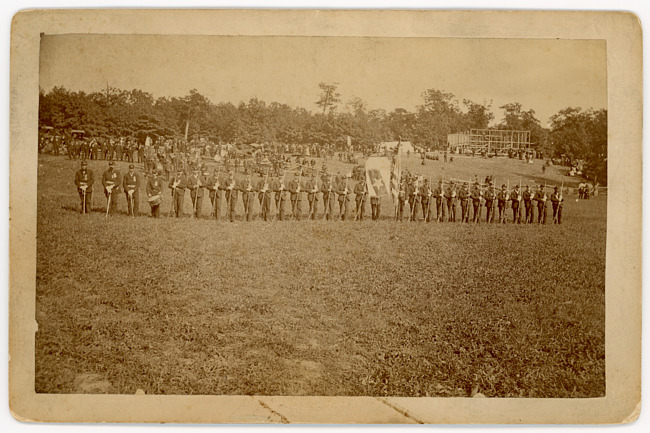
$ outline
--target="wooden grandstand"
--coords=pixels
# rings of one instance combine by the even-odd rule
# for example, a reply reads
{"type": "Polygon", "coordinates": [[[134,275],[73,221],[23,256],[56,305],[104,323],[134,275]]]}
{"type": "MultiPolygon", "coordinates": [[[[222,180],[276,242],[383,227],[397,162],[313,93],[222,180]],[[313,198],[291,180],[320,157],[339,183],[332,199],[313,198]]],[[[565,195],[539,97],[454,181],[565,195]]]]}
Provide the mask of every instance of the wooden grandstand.
{"type": "Polygon", "coordinates": [[[507,155],[509,151],[517,151],[521,149],[526,149],[530,147],[530,131],[516,130],[473,129],[469,131],[447,135],[447,145],[450,150],[460,153],[472,153],[481,154],[484,152],[490,155],[507,155]]]}

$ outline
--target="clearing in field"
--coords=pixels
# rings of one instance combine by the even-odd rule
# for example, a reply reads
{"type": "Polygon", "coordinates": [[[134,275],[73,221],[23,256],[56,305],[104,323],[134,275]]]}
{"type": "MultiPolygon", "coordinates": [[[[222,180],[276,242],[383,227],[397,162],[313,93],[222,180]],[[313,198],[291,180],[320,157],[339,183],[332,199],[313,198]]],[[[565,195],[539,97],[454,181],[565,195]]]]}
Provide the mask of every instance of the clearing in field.
{"type": "MultiPolygon", "coordinates": [[[[575,195],[566,195],[562,225],[394,223],[390,201],[383,203],[384,218],[377,222],[284,221],[218,222],[208,218],[192,219],[186,197],[186,218],[150,218],[143,199],[140,217],[126,217],[126,203],[120,195],[120,215],[104,218],[105,198],[96,192],[92,214],[80,215],[77,194],[72,181],[79,162],[48,156],[40,156],[38,186],[36,317],[37,321],[35,389],[40,393],[133,393],[140,388],[148,394],[229,394],[360,396],[468,396],[479,392],[489,397],[597,397],[605,395],[605,299],[606,195],[576,202],[575,195]]],[[[559,184],[567,178],[553,166],[542,175],[540,162],[531,165],[508,159],[490,160],[463,158],[449,163],[404,159],[404,166],[433,179],[495,176],[497,183],[559,184]]],[[[90,167],[99,179],[106,162],[90,161],[90,167]]],[[[162,214],[169,212],[169,195],[165,197],[162,214]]]]}

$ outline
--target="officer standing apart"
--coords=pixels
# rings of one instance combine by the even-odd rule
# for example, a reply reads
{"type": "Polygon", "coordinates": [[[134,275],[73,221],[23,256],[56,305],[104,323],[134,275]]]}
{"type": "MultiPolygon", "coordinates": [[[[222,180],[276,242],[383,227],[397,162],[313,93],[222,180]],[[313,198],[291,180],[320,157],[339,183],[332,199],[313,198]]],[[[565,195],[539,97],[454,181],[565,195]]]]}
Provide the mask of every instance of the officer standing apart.
{"type": "Polygon", "coordinates": [[[104,188],[104,192],[107,199],[107,215],[111,214],[115,214],[117,211],[117,198],[116,194],[119,188],[121,180],[118,171],[114,169],[114,162],[110,160],[108,170],[103,173],[102,179],[102,183],[104,188]]]}
{"type": "Polygon", "coordinates": [[[75,175],[75,184],[77,188],[81,202],[81,214],[88,214],[91,210],[92,196],[94,180],[94,175],[92,171],[87,169],[87,162],[82,160],[80,170],[77,171],[75,175]]]}

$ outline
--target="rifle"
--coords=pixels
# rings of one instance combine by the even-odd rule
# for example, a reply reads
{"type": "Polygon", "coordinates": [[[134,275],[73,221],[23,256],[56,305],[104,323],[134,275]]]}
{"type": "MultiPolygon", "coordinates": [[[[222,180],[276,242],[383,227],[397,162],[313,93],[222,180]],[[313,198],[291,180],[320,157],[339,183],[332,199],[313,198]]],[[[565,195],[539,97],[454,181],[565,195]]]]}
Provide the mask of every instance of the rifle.
{"type": "Polygon", "coordinates": [[[129,196],[130,208],[130,213],[132,217],[135,217],[134,212],[134,200],[132,194],[127,192],[128,198],[129,196]]]}
{"type": "Polygon", "coordinates": [[[82,214],[86,214],[86,188],[82,189],[83,193],[83,203],[82,214]]]}

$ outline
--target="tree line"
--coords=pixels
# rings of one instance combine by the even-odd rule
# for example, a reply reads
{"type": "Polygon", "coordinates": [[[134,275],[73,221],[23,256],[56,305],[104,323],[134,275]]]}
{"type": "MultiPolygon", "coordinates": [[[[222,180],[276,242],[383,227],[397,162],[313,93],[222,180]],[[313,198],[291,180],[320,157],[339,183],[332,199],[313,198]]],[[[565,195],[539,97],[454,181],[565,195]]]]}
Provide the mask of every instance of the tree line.
{"type": "MultiPolygon", "coordinates": [[[[82,129],[90,136],[108,135],[119,136],[139,135],[162,136],[202,136],[216,142],[239,144],[262,143],[313,144],[330,145],[337,149],[345,149],[348,136],[358,150],[370,150],[383,141],[407,140],[427,150],[445,149],[447,134],[465,131],[474,128],[486,130],[495,118],[490,101],[480,103],[467,99],[459,100],[451,93],[436,89],[427,89],[422,94],[422,102],[413,112],[399,107],[389,112],[382,109],[370,109],[364,100],[354,96],[343,102],[336,83],[319,83],[320,97],[315,103],[319,108],[318,112],[277,102],[268,103],[255,97],[236,105],[226,102],[214,103],[193,88],[187,96],[154,98],[152,94],[138,89],[126,90],[109,87],[97,92],[70,91],[62,87],[54,87],[47,93],[41,90],[39,94],[39,124],[63,130],[82,129]]],[[[568,107],[551,116],[549,128],[543,128],[533,109],[526,110],[516,101],[499,107],[503,112],[503,118],[492,128],[510,130],[527,130],[531,132],[531,147],[557,157],[564,155],[570,160],[584,159],[589,167],[598,167],[600,180],[606,178],[607,132],[607,111],[568,107]]]]}

